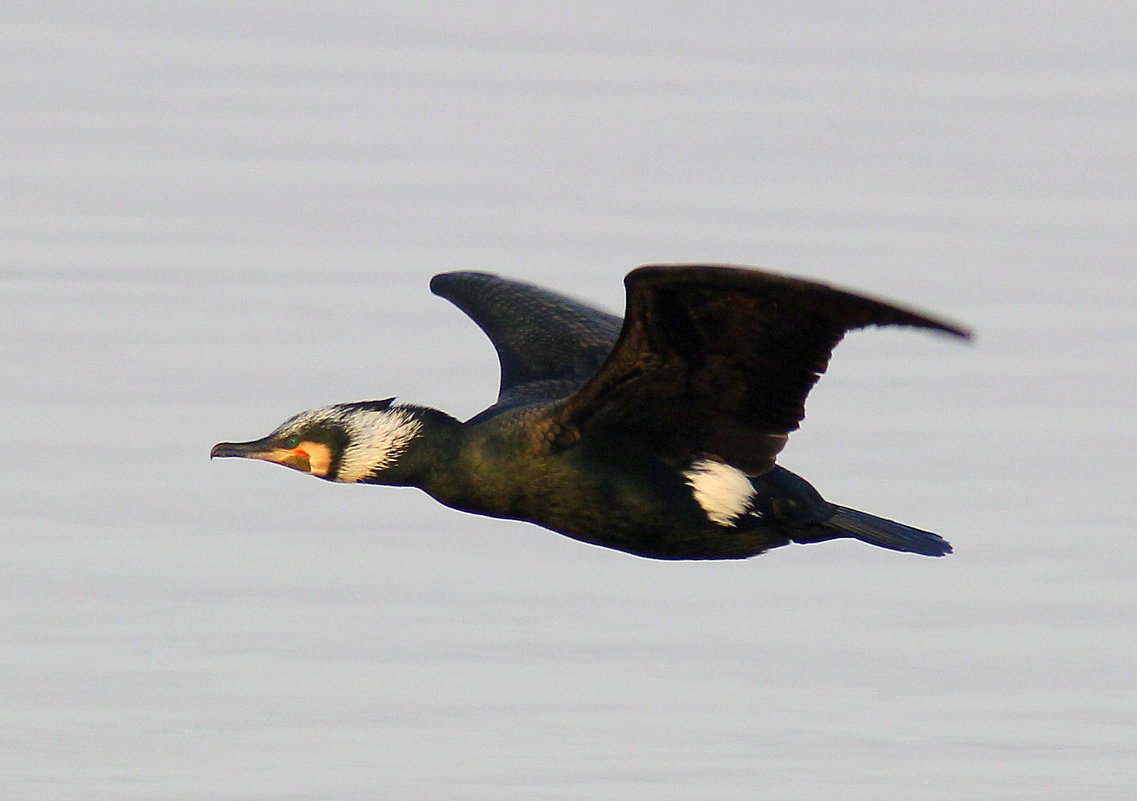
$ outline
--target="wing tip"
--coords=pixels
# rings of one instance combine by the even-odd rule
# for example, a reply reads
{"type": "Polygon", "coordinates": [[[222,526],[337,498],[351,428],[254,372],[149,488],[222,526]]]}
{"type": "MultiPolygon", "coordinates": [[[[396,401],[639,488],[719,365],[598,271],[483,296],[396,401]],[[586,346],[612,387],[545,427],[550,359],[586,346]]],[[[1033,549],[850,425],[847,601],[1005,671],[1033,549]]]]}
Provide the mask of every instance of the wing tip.
{"type": "Polygon", "coordinates": [[[643,265],[629,272],[624,279],[628,288],[646,281],[664,281],[699,276],[727,283],[749,283],[760,280],[783,286],[822,290],[847,296],[899,314],[896,319],[862,323],[861,325],[907,325],[935,331],[964,340],[974,340],[973,331],[967,326],[853,289],[821,281],[745,265],[718,263],[656,263],[643,265]]]}
{"type": "Polygon", "coordinates": [[[935,331],[970,342],[974,342],[975,336],[973,330],[969,327],[957,323],[945,321],[938,318],[929,318],[934,324],[932,327],[935,331]]]}
{"type": "Polygon", "coordinates": [[[479,281],[491,281],[500,279],[496,274],[478,271],[450,271],[434,275],[430,280],[429,287],[431,292],[438,296],[449,299],[450,295],[454,288],[464,282],[472,280],[479,281]]]}

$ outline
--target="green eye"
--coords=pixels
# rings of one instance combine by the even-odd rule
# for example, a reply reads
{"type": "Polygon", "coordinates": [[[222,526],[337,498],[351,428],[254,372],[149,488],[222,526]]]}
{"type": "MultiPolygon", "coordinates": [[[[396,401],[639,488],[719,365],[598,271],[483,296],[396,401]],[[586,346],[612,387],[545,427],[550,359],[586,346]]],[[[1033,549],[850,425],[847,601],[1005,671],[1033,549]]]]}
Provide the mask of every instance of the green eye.
{"type": "Polygon", "coordinates": [[[283,440],[282,445],[285,449],[294,449],[298,447],[301,441],[300,436],[292,435],[283,440]]]}

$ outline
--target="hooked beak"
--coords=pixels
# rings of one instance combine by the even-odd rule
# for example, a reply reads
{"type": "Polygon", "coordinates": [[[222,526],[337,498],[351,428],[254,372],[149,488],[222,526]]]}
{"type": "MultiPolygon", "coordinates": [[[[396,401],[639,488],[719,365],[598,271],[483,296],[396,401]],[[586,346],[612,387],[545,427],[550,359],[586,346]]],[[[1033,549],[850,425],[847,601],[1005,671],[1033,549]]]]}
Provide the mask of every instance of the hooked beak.
{"type": "Polygon", "coordinates": [[[259,440],[250,442],[242,443],[221,442],[212,447],[209,458],[250,457],[255,453],[268,451],[266,440],[259,440]]]}
{"type": "Polygon", "coordinates": [[[210,458],[246,458],[274,462],[304,472],[310,472],[310,459],[309,454],[299,449],[291,450],[279,447],[271,437],[242,443],[221,442],[211,448],[210,458]]]}

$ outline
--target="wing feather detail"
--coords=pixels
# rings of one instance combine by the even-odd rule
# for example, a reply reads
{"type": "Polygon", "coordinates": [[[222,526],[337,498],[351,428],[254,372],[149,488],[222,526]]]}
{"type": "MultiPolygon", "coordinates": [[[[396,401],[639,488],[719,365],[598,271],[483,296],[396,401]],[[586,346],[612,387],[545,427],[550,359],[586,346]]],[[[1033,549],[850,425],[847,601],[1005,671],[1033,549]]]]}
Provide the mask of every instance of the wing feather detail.
{"type": "Polygon", "coordinates": [[[803,420],[805,399],[827,367],[831,353],[848,331],[874,325],[902,325],[926,328],[961,337],[970,336],[964,328],[917,312],[820,283],[751,269],[713,265],[650,265],[633,270],[626,278],[627,310],[621,334],[604,365],[573,395],[564,401],[557,413],[558,439],[564,445],[583,439],[629,437],[653,443],[653,447],[678,459],[711,457],[755,475],[771,468],[788,435],[803,420]]]}
{"type": "Polygon", "coordinates": [[[497,408],[540,401],[559,400],[577,390],[603,363],[618,338],[622,319],[576,300],[527,283],[478,272],[453,272],[436,275],[431,282],[431,292],[452,302],[472,319],[487,335],[497,351],[501,372],[497,408]]]}

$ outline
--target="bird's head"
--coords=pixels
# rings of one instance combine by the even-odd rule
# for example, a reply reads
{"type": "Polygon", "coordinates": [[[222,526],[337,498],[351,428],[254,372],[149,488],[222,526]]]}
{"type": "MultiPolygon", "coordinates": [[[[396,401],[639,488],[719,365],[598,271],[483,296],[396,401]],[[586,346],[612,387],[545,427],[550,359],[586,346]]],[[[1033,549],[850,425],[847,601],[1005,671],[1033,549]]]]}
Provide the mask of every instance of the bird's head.
{"type": "Polygon", "coordinates": [[[414,407],[396,406],[391,399],[340,404],[309,410],[293,416],[264,438],[244,443],[221,442],[211,449],[211,458],[235,457],[257,459],[277,463],[331,481],[350,483],[377,479],[396,464],[408,445],[421,433],[422,420],[414,407]]]}

